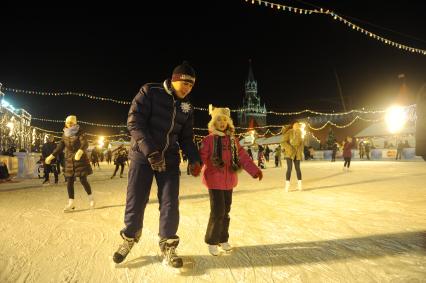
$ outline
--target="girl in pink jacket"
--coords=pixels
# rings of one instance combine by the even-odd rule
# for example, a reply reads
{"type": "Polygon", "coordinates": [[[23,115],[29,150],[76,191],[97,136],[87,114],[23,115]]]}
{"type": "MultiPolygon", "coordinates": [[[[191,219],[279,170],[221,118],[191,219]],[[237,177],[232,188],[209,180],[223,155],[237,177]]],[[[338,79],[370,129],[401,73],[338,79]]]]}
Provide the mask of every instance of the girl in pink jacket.
{"type": "Polygon", "coordinates": [[[209,252],[215,256],[220,254],[219,248],[225,251],[231,251],[232,247],[228,242],[229,234],[228,232],[230,220],[229,213],[231,208],[233,188],[238,184],[237,173],[243,168],[254,178],[263,179],[262,171],[257,167],[244,149],[240,145],[238,140],[234,135],[235,129],[230,114],[229,108],[214,108],[210,106],[210,114],[212,117],[208,125],[210,134],[203,139],[200,149],[200,155],[203,163],[202,174],[202,181],[209,190],[210,204],[210,216],[205,237],[205,241],[208,245],[209,252]]]}

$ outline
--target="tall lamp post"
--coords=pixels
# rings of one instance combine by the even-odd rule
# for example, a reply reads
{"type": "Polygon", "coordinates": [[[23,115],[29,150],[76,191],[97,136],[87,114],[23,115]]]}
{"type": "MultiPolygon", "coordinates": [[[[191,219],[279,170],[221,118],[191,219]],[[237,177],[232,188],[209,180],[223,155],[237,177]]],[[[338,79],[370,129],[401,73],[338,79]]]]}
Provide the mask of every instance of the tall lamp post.
{"type": "Polygon", "coordinates": [[[3,101],[4,93],[2,91],[2,83],[0,83],[0,155],[3,150],[3,138],[2,127],[3,115],[3,101]]]}

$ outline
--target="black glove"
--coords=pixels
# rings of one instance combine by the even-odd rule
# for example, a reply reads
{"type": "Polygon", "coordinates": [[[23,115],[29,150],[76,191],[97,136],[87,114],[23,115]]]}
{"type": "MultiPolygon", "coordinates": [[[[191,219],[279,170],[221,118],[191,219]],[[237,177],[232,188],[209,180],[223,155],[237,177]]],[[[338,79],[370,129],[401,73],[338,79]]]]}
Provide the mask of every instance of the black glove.
{"type": "Polygon", "coordinates": [[[149,161],[151,166],[154,171],[162,172],[166,171],[166,164],[163,156],[157,151],[156,151],[148,155],[148,161],[149,161]]]}

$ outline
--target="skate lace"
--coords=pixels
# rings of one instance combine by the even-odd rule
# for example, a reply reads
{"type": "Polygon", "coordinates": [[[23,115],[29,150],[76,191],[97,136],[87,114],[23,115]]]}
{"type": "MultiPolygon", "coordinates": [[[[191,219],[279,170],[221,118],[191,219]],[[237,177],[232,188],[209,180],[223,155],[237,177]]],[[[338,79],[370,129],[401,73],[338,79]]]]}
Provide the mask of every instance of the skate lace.
{"type": "Polygon", "coordinates": [[[168,250],[167,256],[170,261],[171,261],[177,257],[176,248],[174,247],[170,247],[168,250]]]}
{"type": "Polygon", "coordinates": [[[124,256],[128,254],[133,246],[134,242],[129,241],[125,240],[123,244],[121,244],[119,248],[118,253],[124,256]]]}

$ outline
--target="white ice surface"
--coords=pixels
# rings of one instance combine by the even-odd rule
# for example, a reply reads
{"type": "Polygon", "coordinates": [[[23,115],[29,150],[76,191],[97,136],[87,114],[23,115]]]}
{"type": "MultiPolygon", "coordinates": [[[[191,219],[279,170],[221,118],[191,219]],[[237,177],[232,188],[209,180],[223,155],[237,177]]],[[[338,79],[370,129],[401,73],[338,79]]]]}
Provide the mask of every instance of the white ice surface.
{"type": "MultiPolygon", "coordinates": [[[[203,240],[209,214],[209,202],[208,195],[199,178],[187,176],[182,166],[180,201],[181,220],[178,233],[182,241],[177,251],[184,258],[184,266],[179,273],[162,266],[159,261],[157,240],[159,214],[155,182],[152,189],[150,201],[146,209],[143,234],[140,243],[135,246],[125,261],[119,265],[113,264],[112,255],[121,241],[118,230],[122,229],[127,178],[109,179],[113,167],[102,164],[89,179],[94,193],[97,209],[90,211],[87,197],[80,183],[76,185],[76,212],[62,213],[67,200],[66,189],[62,179],[60,185],[40,186],[41,180],[27,180],[0,184],[0,282],[232,282],[426,282],[426,162],[356,161],[352,163],[351,172],[342,172],[342,162],[313,161],[302,163],[304,192],[283,192],[284,168],[269,168],[264,171],[264,180],[260,182],[253,179],[244,172],[239,175],[240,182],[234,193],[231,213],[230,242],[236,247],[233,253],[216,257],[210,256],[203,240]]],[[[292,186],[296,188],[295,175],[293,171],[292,186]]]]}

